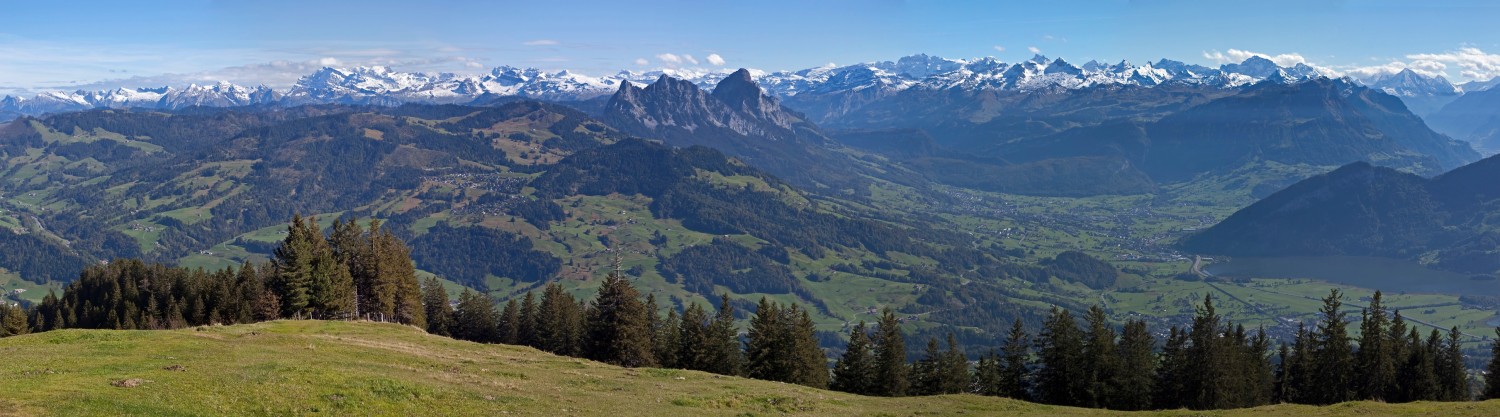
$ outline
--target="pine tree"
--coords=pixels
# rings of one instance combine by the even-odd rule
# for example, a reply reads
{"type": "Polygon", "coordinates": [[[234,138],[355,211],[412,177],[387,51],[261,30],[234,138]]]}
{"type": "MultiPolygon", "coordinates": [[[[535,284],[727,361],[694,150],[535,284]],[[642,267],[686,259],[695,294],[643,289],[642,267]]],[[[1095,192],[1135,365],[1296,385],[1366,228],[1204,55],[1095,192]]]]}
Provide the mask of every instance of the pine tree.
{"type": "Polygon", "coordinates": [[[974,369],[972,392],[979,395],[990,396],[1001,396],[1002,377],[1004,369],[1002,359],[996,351],[992,350],[979,358],[974,369]]]}
{"type": "Polygon", "coordinates": [[[909,392],[914,395],[936,395],[942,393],[942,366],[942,352],[935,337],[929,337],[925,350],[924,356],[916,362],[911,364],[910,371],[912,382],[909,392]]]}
{"type": "Polygon", "coordinates": [[[730,297],[726,294],[721,297],[719,309],[707,331],[710,353],[706,371],[726,375],[740,375],[743,371],[743,354],[734,321],[733,308],[730,303],[730,297]]]}
{"type": "Polygon", "coordinates": [[[541,346],[538,336],[537,328],[538,320],[538,315],[535,298],[533,292],[527,292],[524,296],[520,307],[517,328],[517,336],[516,343],[522,345],[538,348],[541,346]]]}
{"type": "MultiPolygon", "coordinates": [[[[449,305],[449,301],[447,291],[436,277],[429,277],[424,284],[423,293],[423,301],[427,323],[427,331],[432,334],[447,336],[451,336],[451,330],[453,315],[452,309],[449,305]]],[[[512,308],[514,303],[512,300],[512,308]]]]}
{"type": "Polygon", "coordinates": [[[875,385],[872,389],[873,395],[890,396],[905,396],[908,387],[905,345],[899,322],[893,312],[887,309],[883,314],[876,330],[875,346],[874,351],[875,355],[874,380],[875,385]]]}
{"type": "Polygon", "coordinates": [[[557,283],[551,283],[546,286],[536,313],[536,335],[539,349],[563,356],[575,356],[580,352],[581,344],[579,338],[582,326],[582,314],[576,300],[557,283]]]}
{"type": "Polygon", "coordinates": [[[1154,352],[1155,340],[1149,332],[1146,322],[1139,320],[1133,320],[1126,323],[1118,344],[1117,355],[1118,372],[1111,384],[1115,387],[1114,396],[1109,402],[1111,409],[1128,410],[1145,410],[1151,408],[1153,402],[1152,398],[1157,370],[1157,358],[1154,352]]]}
{"type": "Polygon", "coordinates": [[[949,332],[946,342],[947,350],[942,354],[937,372],[938,383],[937,388],[939,393],[948,394],[957,394],[969,391],[972,379],[966,354],[960,348],[954,334],[949,332]]]}
{"type": "Polygon", "coordinates": [[[1468,384],[1468,377],[1461,346],[1461,333],[1456,325],[1450,330],[1439,359],[1439,367],[1436,372],[1440,380],[1442,391],[1441,399],[1447,401],[1470,401],[1471,394],[1468,384]]]}
{"type": "Polygon", "coordinates": [[[1433,401],[1440,399],[1439,382],[1436,373],[1436,358],[1440,350],[1440,336],[1434,329],[1424,345],[1416,327],[1412,328],[1408,335],[1408,343],[1411,353],[1399,373],[1398,379],[1403,381],[1402,396],[1399,401],[1433,401]]]}
{"type": "Polygon", "coordinates": [[[497,340],[496,333],[497,326],[493,307],[489,297],[485,295],[466,288],[460,295],[458,299],[458,306],[454,314],[454,324],[452,332],[456,338],[466,340],[483,343],[493,343],[497,340]]]}
{"type": "Polygon", "coordinates": [[[1268,354],[1271,350],[1271,341],[1262,327],[1241,349],[1242,355],[1239,360],[1241,366],[1239,370],[1242,381],[1238,407],[1253,407],[1272,403],[1274,395],[1272,391],[1274,387],[1274,371],[1268,354]]]}
{"type": "MultiPolygon", "coordinates": [[[[514,299],[510,299],[502,309],[497,325],[498,327],[498,338],[500,343],[516,345],[514,344],[519,344],[520,314],[519,303],[514,299]]],[[[429,323],[431,323],[431,313],[429,313],[429,323]]]]}
{"type": "Polygon", "coordinates": [[[1116,389],[1115,380],[1117,373],[1117,349],[1114,330],[1109,325],[1107,315],[1101,306],[1095,305],[1086,312],[1085,319],[1088,329],[1083,339],[1082,354],[1084,382],[1079,400],[1083,406],[1094,408],[1106,408],[1108,400],[1116,396],[1111,390],[1116,389]]]}
{"type": "Polygon", "coordinates": [[[1382,293],[1377,291],[1373,294],[1369,306],[1362,311],[1360,324],[1361,334],[1355,360],[1357,373],[1356,381],[1358,385],[1358,399],[1384,401],[1387,389],[1394,382],[1395,368],[1389,346],[1387,331],[1388,326],[1386,313],[1382,301],[1382,293]]]}
{"type": "Polygon", "coordinates": [[[791,354],[795,362],[790,382],[815,388],[827,388],[830,378],[826,352],[821,347],[816,333],[815,324],[807,311],[794,303],[784,316],[787,322],[788,332],[791,345],[791,354]]]}
{"type": "Polygon", "coordinates": [[[1313,388],[1315,393],[1312,401],[1317,404],[1331,404],[1352,400],[1351,390],[1354,380],[1354,360],[1350,345],[1350,338],[1347,333],[1347,322],[1342,311],[1342,294],[1335,288],[1323,299],[1322,318],[1317,329],[1314,356],[1313,388]]]}
{"type": "Polygon", "coordinates": [[[313,236],[315,230],[309,230],[301,215],[296,215],[287,229],[287,235],[280,246],[274,250],[272,262],[275,271],[271,285],[281,303],[281,315],[288,317],[306,317],[309,312],[308,308],[311,301],[310,292],[314,259],[314,241],[322,239],[313,236]]]}
{"type": "Polygon", "coordinates": [[[710,357],[709,318],[702,306],[696,303],[691,303],[683,312],[679,330],[679,338],[680,348],[676,356],[678,366],[684,369],[706,371],[710,370],[710,357]]]}
{"type": "Polygon", "coordinates": [[[844,354],[835,365],[833,373],[832,390],[864,395],[871,395],[876,382],[873,380],[875,365],[875,360],[872,355],[866,323],[861,322],[851,330],[849,339],[844,354]]]}
{"type": "Polygon", "coordinates": [[[656,331],[656,339],[653,344],[657,361],[662,368],[678,368],[682,367],[677,355],[681,348],[680,332],[681,321],[675,309],[669,308],[665,319],[661,320],[656,331]]]}
{"type": "Polygon", "coordinates": [[[18,306],[15,306],[0,302],[0,337],[23,335],[29,333],[29,327],[27,321],[27,312],[18,306]]]}
{"type": "Polygon", "coordinates": [[[1487,372],[1485,376],[1485,389],[1483,392],[1483,399],[1487,400],[1500,399],[1500,327],[1495,328],[1495,336],[1491,348],[1491,359],[1487,367],[1487,372]]]}
{"type": "Polygon", "coordinates": [[[1233,402],[1232,381],[1234,377],[1231,372],[1230,358],[1232,354],[1221,316],[1217,314],[1211,296],[1205,296],[1203,304],[1199,309],[1187,334],[1188,344],[1185,350],[1186,366],[1181,376],[1184,381],[1183,406],[1192,409],[1207,409],[1228,408],[1233,402]]]}
{"type": "Polygon", "coordinates": [[[652,331],[646,307],[641,301],[639,294],[626,278],[617,269],[606,276],[591,305],[587,320],[584,355],[591,359],[628,367],[656,366],[656,361],[651,341],[652,331]]]}
{"type": "Polygon", "coordinates": [[[1386,385],[1383,397],[1386,401],[1395,402],[1405,401],[1402,379],[1400,379],[1401,369],[1407,362],[1412,350],[1407,338],[1407,328],[1404,319],[1399,311],[1394,311],[1390,324],[1384,333],[1385,343],[1387,347],[1387,361],[1391,364],[1392,372],[1392,378],[1386,385]]]}
{"type": "Polygon", "coordinates": [[[1083,349],[1083,334],[1071,314],[1066,310],[1053,307],[1037,340],[1037,349],[1040,366],[1037,372],[1037,383],[1038,399],[1047,404],[1074,406],[1080,406],[1085,397],[1088,382],[1082,361],[1083,349]]]}
{"type": "Polygon", "coordinates": [[[1002,367],[997,393],[999,396],[1021,400],[1030,400],[1028,378],[1030,371],[1028,366],[1030,358],[1030,337],[1025,331],[1021,318],[1016,318],[1003,348],[1002,367]]]}
{"type": "Polygon", "coordinates": [[[751,319],[747,333],[745,353],[746,359],[746,374],[752,378],[774,381],[790,382],[793,369],[790,354],[791,341],[784,322],[780,306],[763,297],[758,303],[757,310],[751,319]]]}

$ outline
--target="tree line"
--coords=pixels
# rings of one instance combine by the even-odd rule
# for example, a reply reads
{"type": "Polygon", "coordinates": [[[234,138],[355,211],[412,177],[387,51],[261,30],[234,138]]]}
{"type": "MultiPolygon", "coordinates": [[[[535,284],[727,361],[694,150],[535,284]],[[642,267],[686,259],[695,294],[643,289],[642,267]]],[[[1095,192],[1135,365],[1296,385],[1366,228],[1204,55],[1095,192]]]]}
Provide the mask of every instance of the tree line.
{"type": "MultiPolygon", "coordinates": [[[[1190,326],[1170,328],[1160,349],[1144,320],[1130,320],[1117,335],[1102,307],[1094,306],[1085,313],[1082,327],[1069,310],[1054,308],[1034,339],[1016,319],[1001,350],[982,355],[972,369],[950,335],[947,350],[941,350],[936,339],[929,339],[925,357],[914,363],[906,364],[900,322],[888,311],[870,333],[863,321],[851,331],[847,350],[834,366],[832,389],[861,394],[888,396],[971,393],[1060,405],[1121,410],[1242,408],[1277,403],[1322,405],[1359,400],[1394,402],[1427,401],[1466,401],[1474,398],[1460,345],[1461,332],[1455,327],[1445,334],[1434,329],[1425,339],[1396,312],[1385,309],[1378,291],[1362,314],[1360,337],[1351,337],[1340,291],[1334,290],[1324,299],[1320,319],[1313,328],[1301,327],[1295,340],[1274,350],[1264,330],[1253,332],[1227,321],[1215,310],[1211,296],[1205,298],[1190,326]]],[[[1495,344],[1480,399],[1500,398],[1500,332],[1497,328],[1495,344]]]]}
{"type": "Polygon", "coordinates": [[[295,216],[270,260],[259,265],[247,262],[238,269],[228,268],[214,272],[148,263],[130,258],[84,268],[78,279],[66,286],[62,295],[49,294],[26,314],[26,331],[43,331],[65,328],[138,329],[169,329],[200,325],[246,323],[284,318],[345,319],[360,318],[424,326],[427,321],[415,268],[403,242],[381,226],[379,220],[371,220],[367,229],[355,219],[335,221],[330,232],[325,235],[314,219],[295,216]]]}

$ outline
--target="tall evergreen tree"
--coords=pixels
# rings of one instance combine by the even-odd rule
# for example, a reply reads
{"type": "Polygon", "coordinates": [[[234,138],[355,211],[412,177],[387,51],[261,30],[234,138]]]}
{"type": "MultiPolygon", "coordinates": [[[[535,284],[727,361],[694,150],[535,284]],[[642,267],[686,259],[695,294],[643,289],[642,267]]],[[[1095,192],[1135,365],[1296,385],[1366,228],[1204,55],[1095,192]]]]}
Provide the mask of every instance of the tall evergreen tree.
{"type": "Polygon", "coordinates": [[[728,295],[724,294],[721,298],[718,311],[712,322],[707,329],[708,345],[710,352],[707,371],[724,375],[740,375],[743,371],[743,353],[737,330],[734,324],[734,313],[728,295]]]}
{"type": "Polygon", "coordinates": [[[1071,406],[1082,406],[1087,394],[1088,381],[1083,361],[1083,334],[1071,314],[1066,310],[1053,307],[1037,340],[1037,349],[1040,366],[1037,372],[1037,382],[1038,398],[1042,403],[1071,406]]]}
{"type": "Polygon", "coordinates": [[[21,335],[29,333],[29,327],[27,321],[27,312],[20,307],[0,302],[0,337],[21,335]]]}
{"type": "Polygon", "coordinates": [[[942,361],[943,355],[936,337],[929,337],[926,346],[923,357],[910,365],[910,373],[912,382],[909,393],[916,395],[933,395],[942,394],[942,361]]]}
{"type": "Polygon", "coordinates": [[[1082,372],[1084,383],[1079,400],[1083,406],[1094,408],[1106,408],[1108,401],[1115,396],[1113,390],[1117,388],[1116,382],[1118,363],[1118,357],[1115,332],[1109,323],[1107,315],[1101,306],[1095,305],[1086,312],[1085,319],[1088,328],[1084,337],[1081,355],[1083,362],[1082,372]]]}
{"type": "Polygon", "coordinates": [[[491,300],[485,295],[466,288],[459,296],[457,308],[454,313],[454,324],[452,332],[456,338],[483,343],[494,343],[497,339],[496,335],[497,327],[495,315],[491,300]]]}
{"type": "Polygon", "coordinates": [[[1020,318],[1016,318],[1008,335],[1002,353],[1002,367],[997,394],[1003,397],[1021,400],[1030,400],[1028,377],[1031,373],[1029,368],[1030,354],[1030,337],[1026,332],[1020,318]]]}
{"type": "Polygon", "coordinates": [[[653,343],[656,359],[661,367],[668,368],[677,368],[682,367],[678,358],[678,354],[681,350],[681,342],[680,335],[681,321],[675,309],[669,308],[665,319],[661,320],[656,331],[656,339],[653,343]]]}
{"type": "Polygon", "coordinates": [[[527,292],[523,297],[518,315],[517,334],[516,343],[522,345],[541,348],[541,344],[538,334],[538,314],[535,296],[533,292],[527,292]]]}
{"type": "Polygon", "coordinates": [[[1417,329],[1413,327],[1408,333],[1408,343],[1411,353],[1399,373],[1398,379],[1403,381],[1401,401],[1432,401],[1440,399],[1441,391],[1438,389],[1440,382],[1436,374],[1437,358],[1440,350],[1440,337],[1437,331],[1433,330],[1426,342],[1422,341],[1417,329]]]}
{"type": "Polygon", "coordinates": [[[1199,308],[1187,335],[1189,343],[1186,349],[1187,366],[1183,375],[1184,390],[1183,405],[1191,409],[1210,409],[1231,407],[1234,402],[1232,366],[1229,366],[1232,350],[1223,325],[1222,316],[1217,314],[1211,296],[1205,296],[1203,304],[1199,308]]]}
{"type": "Polygon", "coordinates": [[[891,310],[887,309],[883,313],[880,321],[877,326],[874,351],[875,355],[874,380],[875,385],[872,390],[872,394],[886,396],[905,396],[908,386],[905,344],[899,321],[891,310]]]}
{"type": "MultiPolygon", "coordinates": [[[[510,299],[506,304],[501,311],[497,325],[498,327],[498,338],[500,343],[516,345],[514,344],[520,344],[520,310],[519,303],[514,299],[510,299]]],[[[431,313],[429,313],[429,327],[433,319],[431,313]]]]}
{"type": "Polygon", "coordinates": [[[835,364],[831,389],[844,392],[865,395],[872,394],[876,383],[873,379],[875,360],[872,355],[869,337],[867,330],[866,323],[861,322],[851,330],[844,354],[835,364]]]}
{"type": "Polygon", "coordinates": [[[1354,377],[1354,359],[1347,328],[1348,323],[1341,310],[1342,302],[1342,294],[1336,289],[1331,289],[1329,295],[1323,299],[1323,305],[1320,311],[1322,316],[1315,336],[1316,348],[1313,354],[1314,369],[1313,376],[1314,404],[1332,404],[1351,400],[1354,377]]]}
{"type": "Polygon", "coordinates": [[[1155,340],[1149,331],[1145,322],[1141,320],[1133,320],[1126,323],[1118,343],[1117,356],[1118,371],[1111,383],[1115,390],[1109,402],[1110,409],[1129,410],[1145,410],[1152,407],[1155,378],[1157,371],[1157,358],[1155,352],[1155,340]]]}
{"type": "Polygon", "coordinates": [[[316,257],[314,242],[321,240],[321,236],[315,236],[316,230],[308,230],[307,224],[300,215],[296,215],[288,227],[286,236],[280,246],[273,251],[272,264],[275,270],[271,284],[281,303],[280,315],[288,317],[307,317],[311,300],[310,292],[312,283],[313,264],[316,257]]]}
{"type": "Polygon", "coordinates": [[[1186,332],[1175,326],[1169,329],[1169,334],[1161,353],[1161,360],[1156,379],[1156,388],[1153,399],[1157,409],[1175,409],[1184,407],[1186,402],[1187,388],[1185,383],[1190,366],[1187,349],[1188,338],[1186,332]]]}
{"type": "Polygon", "coordinates": [[[453,317],[453,311],[449,304],[447,291],[436,277],[429,277],[424,284],[423,293],[423,301],[427,323],[427,329],[429,333],[446,336],[450,336],[453,317]]]}
{"type": "Polygon", "coordinates": [[[1483,392],[1483,399],[1487,400],[1500,399],[1500,327],[1497,327],[1491,348],[1491,359],[1487,367],[1487,372],[1485,376],[1485,389],[1483,392]]]}
{"type": "Polygon", "coordinates": [[[582,334],[581,328],[583,327],[582,313],[575,298],[564,290],[560,284],[554,282],[546,286],[536,313],[536,333],[538,348],[558,355],[573,356],[580,352],[581,342],[579,338],[582,334]]]}
{"type": "Polygon", "coordinates": [[[709,371],[711,367],[711,345],[708,329],[710,322],[706,312],[702,306],[697,303],[690,303],[683,312],[678,337],[680,348],[676,356],[678,366],[684,369],[704,371],[709,371]]]}
{"type": "Polygon", "coordinates": [[[1440,380],[1442,391],[1441,399],[1447,401],[1467,401],[1471,399],[1471,394],[1468,383],[1468,377],[1461,345],[1461,333],[1456,325],[1450,329],[1444,344],[1443,349],[1439,357],[1438,368],[1436,372],[1440,380]]]}
{"type": "Polygon", "coordinates": [[[790,353],[794,359],[792,378],[790,382],[816,388],[827,388],[830,381],[827,354],[821,347],[816,332],[815,325],[808,311],[793,303],[784,318],[788,321],[787,326],[791,346],[790,353]]]}
{"type": "Polygon", "coordinates": [[[1002,359],[998,352],[992,350],[979,358],[974,370],[972,392],[979,395],[992,396],[1001,396],[1001,390],[1004,368],[1002,359]]]}
{"type": "Polygon", "coordinates": [[[750,321],[747,333],[745,352],[746,360],[746,374],[752,378],[775,381],[789,382],[793,371],[793,359],[790,354],[791,341],[784,322],[780,306],[763,297],[758,303],[757,310],[750,321]]]}
{"type": "Polygon", "coordinates": [[[946,342],[947,348],[942,355],[938,363],[936,388],[939,393],[946,394],[954,394],[968,392],[972,379],[966,354],[960,348],[954,334],[949,332],[946,342]]]}
{"type": "Polygon", "coordinates": [[[1394,381],[1396,371],[1388,343],[1388,319],[1382,301],[1382,292],[1376,291],[1373,295],[1369,304],[1362,312],[1361,316],[1359,346],[1355,359],[1357,375],[1354,381],[1358,384],[1358,398],[1369,400],[1384,400],[1386,391],[1394,381]]]}
{"type": "Polygon", "coordinates": [[[1396,402],[1403,401],[1401,370],[1406,363],[1412,351],[1407,336],[1407,326],[1399,310],[1393,312],[1391,321],[1384,334],[1387,350],[1388,360],[1392,369],[1392,377],[1385,387],[1385,393],[1382,398],[1387,401],[1396,402]]]}
{"type": "Polygon", "coordinates": [[[592,303],[587,319],[584,355],[591,359],[628,367],[656,366],[656,362],[652,344],[652,330],[646,307],[641,301],[639,294],[626,278],[617,269],[607,275],[592,303]]]}

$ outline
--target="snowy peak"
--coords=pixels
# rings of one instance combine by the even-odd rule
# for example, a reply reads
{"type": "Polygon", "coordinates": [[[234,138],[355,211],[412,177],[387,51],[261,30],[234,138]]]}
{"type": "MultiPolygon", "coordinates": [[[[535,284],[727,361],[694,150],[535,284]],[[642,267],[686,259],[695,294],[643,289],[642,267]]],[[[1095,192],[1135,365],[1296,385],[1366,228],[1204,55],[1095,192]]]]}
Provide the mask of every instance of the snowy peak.
{"type": "Polygon", "coordinates": [[[1446,78],[1439,76],[1426,76],[1407,68],[1398,72],[1373,78],[1369,84],[1370,87],[1398,97],[1419,97],[1450,96],[1459,94],[1463,91],[1450,83],[1446,78]]]}

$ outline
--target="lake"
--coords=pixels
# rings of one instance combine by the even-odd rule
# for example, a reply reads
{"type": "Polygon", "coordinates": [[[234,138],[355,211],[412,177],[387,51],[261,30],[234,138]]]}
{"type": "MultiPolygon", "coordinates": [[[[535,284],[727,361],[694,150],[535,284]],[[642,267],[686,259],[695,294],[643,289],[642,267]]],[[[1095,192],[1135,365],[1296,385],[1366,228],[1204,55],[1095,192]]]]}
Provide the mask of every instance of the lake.
{"type": "Polygon", "coordinates": [[[1500,280],[1473,280],[1467,275],[1427,268],[1413,261],[1384,258],[1339,256],[1319,257],[1233,258],[1227,261],[1209,264],[1203,270],[1213,275],[1229,278],[1249,277],[1264,278],[1315,279],[1379,290],[1391,293],[1435,293],[1461,295],[1500,295],[1500,280]]]}

